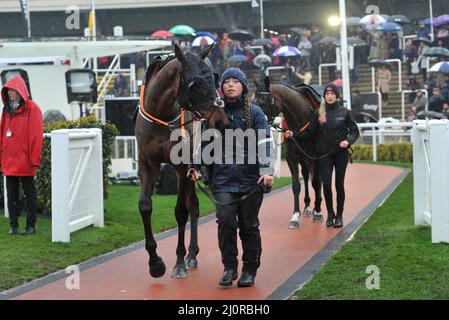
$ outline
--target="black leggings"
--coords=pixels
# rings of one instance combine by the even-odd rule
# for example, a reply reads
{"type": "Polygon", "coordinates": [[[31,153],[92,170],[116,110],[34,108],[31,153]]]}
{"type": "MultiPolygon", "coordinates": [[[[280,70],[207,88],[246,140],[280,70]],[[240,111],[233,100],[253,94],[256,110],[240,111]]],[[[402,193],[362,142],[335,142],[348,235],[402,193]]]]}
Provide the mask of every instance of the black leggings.
{"type": "Polygon", "coordinates": [[[26,210],[27,216],[26,227],[35,227],[36,218],[37,210],[37,200],[35,182],[33,176],[7,176],[6,179],[7,194],[9,215],[10,215],[10,226],[14,228],[18,228],[18,219],[20,214],[19,197],[19,187],[21,182],[24,192],[26,200],[26,210]]]}
{"type": "MultiPolygon", "coordinates": [[[[255,275],[260,265],[260,258],[262,253],[258,214],[263,198],[263,193],[256,193],[246,199],[230,205],[224,206],[217,205],[217,210],[216,214],[218,226],[218,239],[223,265],[226,270],[237,270],[238,265],[237,254],[238,256],[237,241],[237,228],[241,229],[239,233],[242,243],[243,253],[242,257],[243,263],[243,267],[242,271],[255,275]]],[[[240,193],[221,193],[214,193],[215,199],[220,202],[227,203],[239,198],[244,194],[240,193]]]]}
{"type": "Polygon", "coordinates": [[[347,149],[339,149],[339,151],[320,160],[320,169],[322,177],[324,195],[326,203],[327,210],[329,215],[335,216],[335,212],[333,208],[332,185],[332,174],[335,166],[335,184],[337,196],[337,215],[342,216],[344,208],[345,194],[344,186],[344,182],[345,174],[349,158],[347,149]]]}

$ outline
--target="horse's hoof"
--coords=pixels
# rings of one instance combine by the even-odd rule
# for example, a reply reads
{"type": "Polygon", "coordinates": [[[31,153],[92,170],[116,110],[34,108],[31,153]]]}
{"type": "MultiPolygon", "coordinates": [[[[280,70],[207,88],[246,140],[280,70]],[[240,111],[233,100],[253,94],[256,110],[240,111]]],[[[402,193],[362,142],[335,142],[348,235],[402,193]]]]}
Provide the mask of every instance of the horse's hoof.
{"type": "Polygon", "coordinates": [[[313,209],[311,207],[307,207],[304,211],[304,216],[312,216],[313,212],[313,209]]]}
{"type": "Polygon", "coordinates": [[[299,222],[297,221],[290,221],[288,228],[291,229],[298,229],[299,227],[299,222]]]}
{"type": "Polygon", "coordinates": [[[314,215],[313,216],[313,222],[322,222],[323,220],[323,215],[321,214],[316,214],[314,215]]]}
{"type": "Polygon", "coordinates": [[[185,261],[185,263],[187,267],[187,269],[197,269],[198,267],[198,263],[196,258],[186,258],[185,261]]]}
{"type": "Polygon", "coordinates": [[[151,263],[151,262],[149,263],[150,271],[150,275],[155,278],[157,278],[161,277],[165,274],[166,270],[166,267],[162,259],[160,258],[155,261],[156,262],[151,263]]]}
{"type": "Polygon", "coordinates": [[[185,266],[183,265],[179,266],[175,266],[171,274],[171,277],[174,278],[183,278],[183,279],[188,277],[187,270],[185,266]]]}

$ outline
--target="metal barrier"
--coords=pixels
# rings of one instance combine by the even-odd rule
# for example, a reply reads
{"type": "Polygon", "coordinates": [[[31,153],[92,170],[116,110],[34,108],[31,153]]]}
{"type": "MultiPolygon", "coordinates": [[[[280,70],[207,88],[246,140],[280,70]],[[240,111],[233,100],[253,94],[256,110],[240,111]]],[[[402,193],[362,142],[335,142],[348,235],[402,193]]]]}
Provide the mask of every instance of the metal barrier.
{"type": "Polygon", "coordinates": [[[329,66],[327,67],[332,66],[337,67],[337,63],[326,63],[324,64],[320,64],[318,70],[318,83],[321,87],[322,83],[322,69],[320,69],[324,66],[329,66]]]}
{"type": "Polygon", "coordinates": [[[373,161],[377,161],[377,144],[384,141],[385,136],[404,136],[411,137],[411,130],[413,124],[410,122],[399,122],[397,123],[359,123],[357,124],[361,134],[361,137],[368,136],[372,136],[373,156],[373,161]],[[372,129],[363,131],[362,128],[367,128],[372,129]]]}
{"type": "MultiPolygon", "coordinates": [[[[387,59],[384,61],[389,62],[394,62],[398,63],[398,92],[401,92],[402,90],[402,63],[400,59],[387,59]]],[[[371,68],[372,78],[372,92],[374,92],[376,91],[375,84],[375,68],[373,67],[371,68]]]]}
{"type": "Polygon", "coordinates": [[[426,97],[426,102],[425,111],[429,110],[428,109],[428,93],[426,89],[418,89],[416,90],[405,90],[401,92],[401,104],[402,120],[405,121],[405,94],[407,93],[411,93],[419,91],[424,92],[424,93],[426,97]]]}

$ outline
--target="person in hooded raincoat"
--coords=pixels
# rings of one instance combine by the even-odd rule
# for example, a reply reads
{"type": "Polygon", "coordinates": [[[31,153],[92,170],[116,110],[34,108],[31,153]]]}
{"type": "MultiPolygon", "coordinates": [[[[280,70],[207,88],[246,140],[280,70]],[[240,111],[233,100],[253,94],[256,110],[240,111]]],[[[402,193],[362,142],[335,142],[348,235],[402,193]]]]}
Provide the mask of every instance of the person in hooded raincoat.
{"type": "Polygon", "coordinates": [[[0,159],[2,175],[6,177],[8,207],[10,218],[10,226],[9,235],[17,234],[19,226],[18,219],[20,214],[19,199],[19,189],[21,183],[22,185],[26,200],[26,226],[21,235],[35,234],[35,229],[37,209],[37,200],[35,183],[34,178],[40,165],[43,140],[43,124],[42,113],[39,107],[31,98],[25,82],[19,75],[8,81],[1,91],[2,100],[4,106],[1,119],[0,128],[0,159]]]}

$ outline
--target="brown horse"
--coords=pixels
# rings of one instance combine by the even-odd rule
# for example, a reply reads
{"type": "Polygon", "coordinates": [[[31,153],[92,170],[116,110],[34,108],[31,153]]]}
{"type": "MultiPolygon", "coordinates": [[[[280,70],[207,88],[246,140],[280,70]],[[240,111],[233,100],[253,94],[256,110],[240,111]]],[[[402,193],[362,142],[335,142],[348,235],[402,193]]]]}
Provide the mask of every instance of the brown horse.
{"type": "MultiPolygon", "coordinates": [[[[170,60],[150,79],[146,76],[146,84],[141,106],[137,115],[135,127],[135,133],[138,144],[139,156],[138,160],[141,185],[141,192],[139,202],[139,210],[143,220],[146,241],[145,247],[149,254],[149,266],[151,277],[161,277],[165,272],[166,268],[162,258],[158,256],[156,251],[157,245],[153,235],[151,222],[152,208],[152,196],[155,183],[158,177],[161,163],[173,163],[170,151],[178,142],[169,139],[173,130],[180,127],[180,105],[187,110],[197,113],[207,120],[210,127],[219,128],[228,125],[228,120],[223,110],[224,103],[219,97],[216,91],[216,82],[211,66],[206,63],[205,59],[213,45],[207,47],[198,54],[188,52],[184,54],[179,47],[175,45],[175,59],[170,60]]],[[[176,164],[178,190],[175,211],[178,228],[177,260],[172,273],[172,277],[187,278],[187,272],[186,263],[189,268],[197,268],[197,262],[196,257],[199,251],[197,233],[197,225],[199,214],[199,206],[194,184],[186,177],[187,171],[187,163],[176,164]],[[185,261],[186,249],[184,244],[185,228],[190,212],[191,222],[191,237],[188,256],[185,261]]]]}
{"type": "MultiPolygon", "coordinates": [[[[301,172],[304,180],[305,194],[304,200],[305,204],[304,215],[309,216],[313,214],[313,219],[316,223],[322,221],[321,204],[322,200],[321,191],[321,183],[319,171],[319,164],[317,160],[313,159],[315,154],[315,145],[313,137],[295,140],[301,149],[293,142],[293,137],[285,140],[285,155],[293,180],[292,185],[292,189],[294,197],[294,211],[288,228],[299,228],[299,218],[301,214],[299,202],[299,196],[301,188],[298,165],[301,165],[301,172]],[[310,207],[309,184],[308,186],[309,176],[312,176],[312,186],[315,192],[314,210],[310,207]]],[[[257,90],[255,96],[255,103],[261,107],[267,116],[271,125],[275,119],[281,112],[290,130],[305,130],[314,116],[314,112],[312,107],[308,103],[303,95],[289,86],[278,84],[271,85],[268,77],[266,77],[264,83],[257,85],[257,90]]]]}

